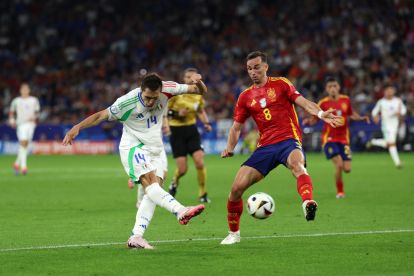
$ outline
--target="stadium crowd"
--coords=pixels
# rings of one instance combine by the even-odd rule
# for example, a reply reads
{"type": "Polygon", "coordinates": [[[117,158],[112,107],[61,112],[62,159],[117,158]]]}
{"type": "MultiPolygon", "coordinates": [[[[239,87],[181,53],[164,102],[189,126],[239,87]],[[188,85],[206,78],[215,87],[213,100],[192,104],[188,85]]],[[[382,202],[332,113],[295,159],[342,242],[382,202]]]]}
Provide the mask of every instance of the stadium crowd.
{"type": "Polygon", "coordinates": [[[181,70],[189,66],[198,68],[203,75],[209,88],[207,99],[207,112],[212,119],[229,118],[233,111],[235,100],[249,82],[245,67],[245,54],[257,49],[267,52],[270,58],[270,75],[288,77],[305,96],[316,101],[322,97],[324,77],[333,73],[341,78],[344,93],[350,95],[357,110],[362,114],[369,113],[377,99],[382,96],[382,89],[385,84],[394,84],[409,109],[409,115],[414,116],[414,6],[412,1],[397,0],[381,1],[292,1],[204,0],[186,1],[182,0],[128,1],[46,1],[12,0],[0,2],[0,91],[1,121],[5,123],[11,99],[17,95],[19,84],[24,80],[30,81],[34,95],[39,97],[42,108],[41,121],[49,123],[76,123],[81,118],[108,106],[118,97],[139,84],[140,78],[148,71],[156,71],[166,80],[181,80],[181,70]]]}

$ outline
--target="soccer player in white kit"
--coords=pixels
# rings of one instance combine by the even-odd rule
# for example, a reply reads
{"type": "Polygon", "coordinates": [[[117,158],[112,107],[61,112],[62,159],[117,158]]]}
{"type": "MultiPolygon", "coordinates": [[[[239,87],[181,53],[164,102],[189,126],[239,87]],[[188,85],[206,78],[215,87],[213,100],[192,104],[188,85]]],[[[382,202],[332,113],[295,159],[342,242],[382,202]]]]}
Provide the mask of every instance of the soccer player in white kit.
{"type": "Polygon", "coordinates": [[[9,122],[10,126],[17,129],[17,135],[19,142],[19,147],[17,157],[13,167],[17,176],[20,172],[24,175],[27,174],[27,164],[28,146],[32,140],[40,108],[39,100],[35,96],[30,96],[30,87],[28,83],[22,83],[20,87],[20,96],[15,98],[11,103],[9,114],[9,122]]]}
{"type": "Polygon", "coordinates": [[[384,90],[384,97],[377,102],[372,112],[372,116],[375,123],[378,124],[381,117],[381,126],[383,135],[383,139],[371,139],[370,144],[381,147],[387,148],[396,167],[401,169],[401,163],[396,146],[397,136],[399,125],[407,111],[406,107],[400,98],[395,96],[396,89],[392,86],[387,86],[384,90]]]}
{"type": "Polygon", "coordinates": [[[208,90],[201,79],[201,75],[195,74],[192,79],[194,84],[179,84],[171,81],[163,82],[157,74],[152,73],[145,76],[140,87],[133,90],[116,100],[114,104],[108,108],[94,114],[85,119],[68,131],[63,141],[63,145],[71,144],[73,140],[79,133],[80,129],[91,127],[105,120],[117,120],[123,123],[123,132],[119,147],[121,160],[126,172],[133,181],[139,181],[145,191],[145,195],[138,209],[132,234],[127,243],[128,247],[150,249],[154,248],[142,237],[152,218],[156,204],[175,214],[180,224],[187,224],[191,218],[200,214],[206,208],[202,204],[192,207],[185,207],[167,192],[162,189],[160,185],[163,180],[167,161],[164,154],[164,147],[161,132],[161,125],[168,99],[173,96],[185,93],[204,93],[208,90]]]}

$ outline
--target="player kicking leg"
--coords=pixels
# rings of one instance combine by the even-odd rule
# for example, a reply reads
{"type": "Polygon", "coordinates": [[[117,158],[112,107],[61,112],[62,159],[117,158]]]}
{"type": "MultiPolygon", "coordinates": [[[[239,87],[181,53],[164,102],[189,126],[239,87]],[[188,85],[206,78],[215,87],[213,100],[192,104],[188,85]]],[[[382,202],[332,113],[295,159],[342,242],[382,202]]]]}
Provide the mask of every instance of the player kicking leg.
{"type": "Polygon", "coordinates": [[[385,139],[371,139],[368,146],[372,145],[380,147],[387,149],[391,157],[396,168],[402,168],[401,162],[399,157],[398,150],[396,145],[397,137],[397,129],[394,129],[390,130],[384,130],[382,131],[385,139]]]}
{"type": "Polygon", "coordinates": [[[126,170],[133,181],[138,182],[139,181],[142,186],[145,193],[139,205],[136,216],[136,220],[131,236],[128,241],[128,247],[133,248],[153,249],[145,240],[143,236],[152,218],[156,204],[168,210],[176,216],[180,224],[184,225],[188,223],[190,219],[200,214],[204,209],[204,205],[200,205],[192,207],[185,207],[178,202],[175,198],[161,188],[162,181],[165,174],[165,156],[160,153],[152,153],[140,147],[134,147],[130,149],[120,149],[121,160],[126,170]]]}
{"type": "MultiPolygon", "coordinates": [[[[295,139],[290,139],[276,144],[265,146],[257,149],[247,161],[242,165],[237,174],[232,186],[230,195],[227,203],[229,234],[221,243],[223,246],[240,242],[240,218],[243,211],[243,205],[242,196],[245,190],[255,183],[262,179],[272,170],[280,164],[283,164],[290,169],[293,175],[297,180],[297,190],[302,200],[302,207],[306,221],[311,221],[315,219],[317,208],[317,204],[313,199],[313,192],[312,181],[305,168],[305,158],[300,144],[295,139]]],[[[222,157],[230,157],[233,155],[226,150],[222,153],[222,157]]]]}

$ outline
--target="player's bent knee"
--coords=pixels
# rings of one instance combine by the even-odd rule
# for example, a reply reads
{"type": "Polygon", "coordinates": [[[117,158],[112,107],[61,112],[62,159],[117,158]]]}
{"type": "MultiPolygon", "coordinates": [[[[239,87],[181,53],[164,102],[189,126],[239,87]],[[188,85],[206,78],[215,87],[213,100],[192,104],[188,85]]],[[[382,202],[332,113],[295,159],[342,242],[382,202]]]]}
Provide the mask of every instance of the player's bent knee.
{"type": "Polygon", "coordinates": [[[292,173],[297,177],[301,175],[306,173],[306,170],[303,163],[301,162],[294,162],[290,164],[292,173]]]}
{"type": "Polygon", "coordinates": [[[179,168],[178,171],[181,176],[185,175],[187,171],[187,167],[181,167],[183,168],[179,168]]]}
{"type": "Polygon", "coordinates": [[[27,147],[28,145],[28,141],[24,140],[25,141],[21,141],[20,144],[22,147],[27,147]]]}
{"type": "Polygon", "coordinates": [[[236,200],[241,198],[243,194],[245,189],[242,185],[237,185],[237,184],[232,186],[230,198],[236,200]]]}
{"type": "Polygon", "coordinates": [[[196,169],[200,170],[204,168],[204,163],[202,162],[196,162],[195,165],[196,169]]]}

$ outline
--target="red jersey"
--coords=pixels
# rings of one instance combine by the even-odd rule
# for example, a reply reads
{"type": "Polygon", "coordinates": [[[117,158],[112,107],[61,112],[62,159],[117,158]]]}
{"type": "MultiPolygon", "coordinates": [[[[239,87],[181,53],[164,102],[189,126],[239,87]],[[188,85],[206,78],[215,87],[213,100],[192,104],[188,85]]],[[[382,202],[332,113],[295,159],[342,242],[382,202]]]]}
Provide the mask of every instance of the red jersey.
{"type": "Polygon", "coordinates": [[[257,147],[273,144],[292,138],[301,143],[302,139],[302,135],[294,105],[295,100],[301,95],[288,79],[280,77],[269,77],[266,84],[262,87],[251,86],[240,94],[235,108],[234,117],[234,121],[238,122],[243,124],[248,117],[252,116],[258,127],[260,135],[257,147]]]}
{"type": "Polygon", "coordinates": [[[322,110],[326,111],[330,108],[337,110],[333,113],[338,116],[342,116],[344,121],[344,125],[339,127],[334,128],[325,122],[323,126],[322,137],[322,146],[328,142],[338,142],[344,144],[349,144],[350,140],[349,139],[349,122],[348,117],[353,114],[351,103],[349,97],[344,95],[339,95],[339,97],[337,100],[333,100],[328,97],[323,98],[318,104],[322,110]]]}

